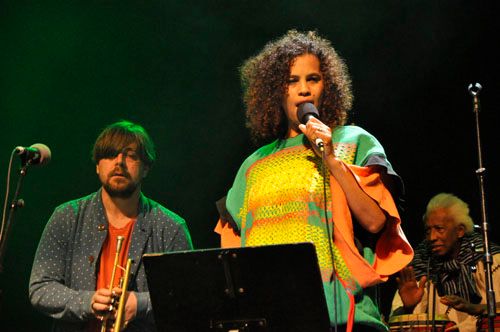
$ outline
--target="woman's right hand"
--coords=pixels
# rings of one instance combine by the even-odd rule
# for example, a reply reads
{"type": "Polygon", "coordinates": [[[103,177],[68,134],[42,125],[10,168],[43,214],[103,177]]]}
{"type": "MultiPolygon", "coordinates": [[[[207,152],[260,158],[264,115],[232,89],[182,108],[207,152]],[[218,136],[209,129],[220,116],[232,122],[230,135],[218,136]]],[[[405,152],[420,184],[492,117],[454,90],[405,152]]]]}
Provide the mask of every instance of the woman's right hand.
{"type": "Polygon", "coordinates": [[[299,128],[309,140],[316,154],[321,157],[322,153],[321,152],[316,144],[316,139],[321,139],[323,143],[323,147],[325,151],[325,156],[333,155],[332,136],[332,131],[330,127],[323,123],[318,119],[312,118],[305,125],[300,123],[299,128]]]}

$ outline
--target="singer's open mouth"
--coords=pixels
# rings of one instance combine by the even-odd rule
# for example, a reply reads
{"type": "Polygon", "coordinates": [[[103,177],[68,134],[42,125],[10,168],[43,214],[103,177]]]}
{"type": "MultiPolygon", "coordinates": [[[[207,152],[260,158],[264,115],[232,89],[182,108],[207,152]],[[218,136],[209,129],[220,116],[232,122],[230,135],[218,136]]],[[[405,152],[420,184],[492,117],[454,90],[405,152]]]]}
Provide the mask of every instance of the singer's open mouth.
{"type": "Polygon", "coordinates": [[[308,103],[314,104],[314,101],[312,100],[303,100],[305,101],[301,101],[297,103],[296,102],[296,107],[299,107],[301,104],[308,103]]]}

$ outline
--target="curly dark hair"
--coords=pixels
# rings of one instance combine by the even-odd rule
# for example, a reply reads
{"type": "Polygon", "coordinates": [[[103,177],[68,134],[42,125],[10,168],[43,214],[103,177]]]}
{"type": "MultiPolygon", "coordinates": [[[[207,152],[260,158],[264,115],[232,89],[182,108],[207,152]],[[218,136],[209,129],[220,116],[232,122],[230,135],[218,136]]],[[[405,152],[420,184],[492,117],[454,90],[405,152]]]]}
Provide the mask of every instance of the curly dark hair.
{"type": "Polygon", "coordinates": [[[324,82],[324,88],[319,109],[320,120],[332,128],[336,126],[346,124],[347,114],[351,107],[353,98],[351,88],[351,80],[344,62],[336,52],[329,41],[319,36],[316,31],[301,32],[294,30],[289,30],[285,35],[275,41],[269,42],[260,53],[246,60],[240,69],[241,81],[244,92],[243,96],[246,109],[247,126],[251,131],[254,142],[263,142],[285,137],[288,125],[286,113],[282,108],[282,100],[288,88],[288,80],[293,62],[296,57],[306,54],[312,54],[317,56],[320,62],[320,68],[324,82]]]}

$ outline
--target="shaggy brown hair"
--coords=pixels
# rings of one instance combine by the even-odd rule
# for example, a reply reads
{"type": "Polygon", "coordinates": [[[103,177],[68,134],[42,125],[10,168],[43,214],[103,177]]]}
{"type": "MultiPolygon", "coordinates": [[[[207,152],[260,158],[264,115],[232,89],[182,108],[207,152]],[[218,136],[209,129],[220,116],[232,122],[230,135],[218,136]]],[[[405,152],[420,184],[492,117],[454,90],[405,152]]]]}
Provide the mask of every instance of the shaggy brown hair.
{"type": "Polygon", "coordinates": [[[101,159],[114,158],[128,146],[132,144],[137,144],[137,152],[143,163],[149,167],[152,166],[156,158],[156,154],[154,144],[149,135],[143,127],[130,121],[122,120],[107,126],[97,138],[92,151],[92,159],[97,165],[101,159]]]}
{"type": "Polygon", "coordinates": [[[351,81],[345,63],[336,52],[329,41],[319,36],[313,31],[301,33],[296,30],[291,30],[278,40],[269,42],[261,52],[245,61],[240,70],[241,80],[244,92],[244,101],[246,108],[247,127],[251,129],[252,137],[256,142],[265,142],[286,136],[288,123],[286,114],[282,107],[282,101],[288,89],[288,81],[291,67],[296,57],[306,54],[312,54],[317,56],[320,62],[320,68],[324,83],[324,88],[319,109],[320,120],[332,128],[336,126],[346,124],[347,114],[351,107],[353,98],[351,88],[351,81]]]}

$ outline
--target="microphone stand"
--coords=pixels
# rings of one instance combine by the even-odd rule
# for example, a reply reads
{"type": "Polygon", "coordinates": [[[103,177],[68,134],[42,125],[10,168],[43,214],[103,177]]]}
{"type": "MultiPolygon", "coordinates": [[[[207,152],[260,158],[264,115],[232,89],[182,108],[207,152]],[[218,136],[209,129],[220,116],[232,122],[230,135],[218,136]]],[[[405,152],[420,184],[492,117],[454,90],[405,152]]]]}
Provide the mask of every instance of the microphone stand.
{"type": "Polygon", "coordinates": [[[437,283],[438,281],[436,279],[436,283],[433,285],[432,290],[432,316],[431,320],[432,326],[431,330],[432,332],[436,332],[436,305],[437,287],[437,283]]]}
{"type": "MultiPolygon", "coordinates": [[[[3,264],[4,256],[7,244],[8,235],[10,231],[12,223],[15,210],[24,206],[24,200],[18,198],[21,188],[23,180],[26,174],[27,169],[31,163],[23,158],[22,161],[22,165],[20,171],[20,176],[18,179],[16,190],[14,194],[12,202],[11,201],[8,217],[4,225],[5,218],[4,214],[2,216],[2,223],[0,226],[0,276],[3,272],[4,268],[3,264]]],[[[0,317],[3,312],[3,291],[0,287],[0,317]]],[[[11,163],[9,163],[9,175],[10,173],[10,168],[11,163]]],[[[9,197],[4,197],[6,202],[9,197]]],[[[9,186],[9,181],[7,181],[7,186],[9,186]]],[[[3,213],[6,213],[5,212],[5,205],[3,213]]],[[[8,196],[8,188],[7,190],[7,196],[8,196]]]]}
{"type": "MultiPolygon", "coordinates": [[[[10,231],[15,210],[24,206],[24,200],[18,198],[21,188],[23,180],[26,174],[27,169],[30,164],[29,162],[24,162],[20,170],[20,176],[18,179],[16,190],[13,197],[12,201],[10,205],[9,214],[3,231],[0,235],[1,235],[0,242],[0,273],[4,272],[3,271],[3,264],[4,254],[6,249],[6,245],[8,237],[10,231]]],[[[5,198],[8,199],[8,197],[5,198]]]]}
{"type": "Polygon", "coordinates": [[[468,85],[468,90],[473,99],[473,110],[475,117],[476,140],[478,155],[478,164],[479,168],[475,171],[477,175],[479,182],[481,210],[482,225],[484,248],[485,273],[488,320],[489,332],[494,332],[494,320],[496,315],[495,300],[495,294],[492,287],[493,283],[492,274],[492,266],[493,262],[490,250],[488,231],[489,229],[487,221],[485,192],[484,185],[484,178],[486,173],[486,169],[483,166],[481,141],[479,119],[479,100],[478,95],[482,88],[482,86],[478,83],[468,85]]]}

